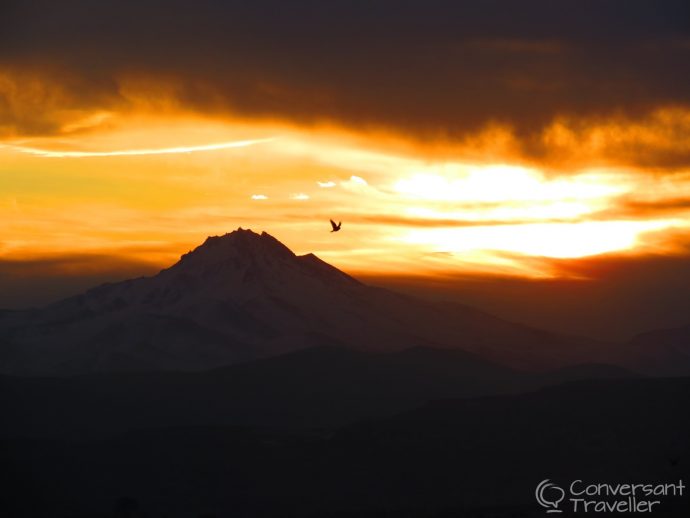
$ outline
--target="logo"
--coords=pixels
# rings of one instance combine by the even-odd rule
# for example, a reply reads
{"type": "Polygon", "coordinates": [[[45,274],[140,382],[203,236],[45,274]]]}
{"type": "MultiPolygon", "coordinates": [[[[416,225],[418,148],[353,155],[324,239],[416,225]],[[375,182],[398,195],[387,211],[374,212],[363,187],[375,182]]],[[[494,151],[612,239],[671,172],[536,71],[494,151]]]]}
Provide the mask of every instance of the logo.
{"type": "Polygon", "coordinates": [[[539,504],[547,509],[546,513],[560,513],[563,511],[558,508],[559,504],[565,499],[565,491],[554,483],[551,483],[549,479],[544,479],[537,487],[535,493],[536,499],[539,504]]]}
{"type": "Polygon", "coordinates": [[[665,500],[683,497],[686,487],[682,479],[677,482],[637,483],[624,482],[613,483],[607,482],[603,483],[587,481],[580,479],[573,480],[565,489],[553,483],[548,478],[538,484],[535,491],[536,502],[546,509],[546,513],[562,513],[564,508],[575,513],[591,514],[606,513],[652,513],[662,506],[665,500]]]}

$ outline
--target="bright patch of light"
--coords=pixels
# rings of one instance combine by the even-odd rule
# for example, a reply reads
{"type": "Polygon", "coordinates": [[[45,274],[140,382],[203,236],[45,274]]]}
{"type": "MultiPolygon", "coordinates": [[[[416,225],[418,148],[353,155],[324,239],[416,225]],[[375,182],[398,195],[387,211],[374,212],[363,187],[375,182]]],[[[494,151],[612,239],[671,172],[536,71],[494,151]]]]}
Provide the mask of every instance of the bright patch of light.
{"type": "Polygon", "coordinates": [[[443,174],[431,171],[417,174],[398,180],[394,185],[394,190],[400,194],[418,199],[432,201],[493,202],[497,203],[516,200],[523,201],[584,200],[600,198],[625,193],[624,187],[602,182],[600,177],[594,174],[549,180],[537,171],[521,167],[495,165],[491,166],[442,166],[443,174]]]}
{"type": "Polygon", "coordinates": [[[457,228],[440,228],[413,230],[401,239],[405,242],[428,247],[435,252],[445,252],[459,254],[480,251],[499,251],[536,256],[556,258],[576,258],[633,248],[638,242],[639,237],[642,233],[669,227],[671,223],[666,221],[647,222],[629,221],[609,222],[559,223],[541,223],[518,225],[481,226],[457,228]]]}
{"type": "Polygon", "coordinates": [[[251,197],[252,200],[267,200],[268,198],[268,196],[261,194],[253,194],[251,197]]]}
{"type": "Polygon", "coordinates": [[[297,194],[292,194],[290,197],[290,199],[295,200],[309,200],[310,198],[310,196],[304,193],[295,193],[297,194]]]}
{"type": "Polygon", "coordinates": [[[336,183],[332,181],[320,182],[322,181],[317,181],[317,185],[322,188],[331,188],[336,186],[336,183]]]}
{"type": "Polygon", "coordinates": [[[405,211],[408,217],[432,220],[449,220],[481,222],[486,221],[527,222],[549,220],[565,220],[578,218],[594,211],[601,204],[576,202],[530,203],[511,202],[494,207],[483,207],[479,209],[468,208],[455,210],[441,210],[430,207],[422,207],[416,206],[408,207],[405,211]]]}

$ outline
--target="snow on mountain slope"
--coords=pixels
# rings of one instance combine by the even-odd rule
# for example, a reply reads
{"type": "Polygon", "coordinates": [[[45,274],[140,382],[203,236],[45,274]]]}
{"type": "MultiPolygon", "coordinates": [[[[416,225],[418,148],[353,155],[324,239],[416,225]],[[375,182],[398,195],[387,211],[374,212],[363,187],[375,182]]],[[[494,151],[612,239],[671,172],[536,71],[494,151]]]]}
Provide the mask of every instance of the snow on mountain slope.
{"type": "Polygon", "coordinates": [[[316,345],[342,345],[363,350],[390,351],[416,346],[428,346],[465,349],[514,366],[557,366],[597,358],[599,344],[577,338],[560,336],[507,322],[468,307],[427,302],[363,284],[310,254],[299,257],[267,233],[258,234],[241,228],[224,236],[210,237],[195,250],[182,256],[179,262],[156,275],[104,285],[38,310],[0,313],[0,372],[20,375],[69,374],[95,371],[130,370],[204,369],[269,356],[316,345]]]}

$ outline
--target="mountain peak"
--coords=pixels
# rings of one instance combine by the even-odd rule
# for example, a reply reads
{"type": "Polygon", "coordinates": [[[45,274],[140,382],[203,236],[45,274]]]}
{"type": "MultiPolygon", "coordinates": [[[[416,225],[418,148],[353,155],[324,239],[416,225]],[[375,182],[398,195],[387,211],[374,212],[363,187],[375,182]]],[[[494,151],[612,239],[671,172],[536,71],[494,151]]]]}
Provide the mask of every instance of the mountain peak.
{"type": "MultiPolygon", "coordinates": [[[[106,284],[38,310],[11,315],[3,314],[0,326],[0,358],[0,373],[69,374],[101,370],[202,369],[279,354],[310,346],[333,343],[364,350],[398,350],[417,345],[466,349],[521,367],[527,364],[561,365],[591,350],[593,346],[506,322],[463,307],[422,302],[362,284],[312,254],[297,256],[271,235],[240,228],[228,234],[208,237],[203,244],[184,255],[178,263],[153,276],[106,284]]],[[[424,355],[412,353],[414,363],[424,355]]]]}
{"type": "Polygon", "coordinates": [[[245,262],[269,261],[294,258],[295,254],[286,246],[265,231],[259,234],[249,229],[240,228],[235,231],[218,236],[208,236],[204,243],[181,257],[179,264],[187,264],[201,262],[205,264],[223,262],[230,260],[245,262]]]}
{"type": "Polygon", "coordinates": [[[250,229],[244,229],[240,226],[238,229],[220,236],[209,236],[200,247],[209,246],[215,246],[222,243],[231,243],[237,246],[277,246],[282,250],[290,250],[278,240],[263,230],[260,234],[255,232],[250,229]]]}

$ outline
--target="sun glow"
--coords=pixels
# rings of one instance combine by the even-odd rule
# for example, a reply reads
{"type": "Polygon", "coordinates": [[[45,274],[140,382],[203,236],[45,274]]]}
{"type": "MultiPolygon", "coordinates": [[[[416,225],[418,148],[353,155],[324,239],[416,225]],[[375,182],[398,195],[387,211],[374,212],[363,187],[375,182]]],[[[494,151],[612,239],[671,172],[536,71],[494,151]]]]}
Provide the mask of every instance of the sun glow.
{"type": "Polygon", "coordinates": [[[681,207],[672,213],[630,215],[630,205],[619,215],[624,200],[643,199],[645,208],[667,198],[690,197],[690,174],[677,174],[671,187],[635,170],[592,168],[556,175],[534,165],[478,162],[445,155],[434,157],[384,136],[356,135],[333,127],[306,130],[277,123],[255,123],[188,118],[168,119],[139,117],[130,121],[114,116],[95,116],[78,128],[81,133],[0,141],[0,216],[5,223],[0,258],[45,257],[69,253],[113,254],[166,265],[210,234],[220,234],[241,226],[270,231],[298,253],[313,252],[337,266],[353,272],[510,271],[518,275],[539,275],[531,261],[532,257],[577,258],[612,252],[641,250],[646,233],[688,229],[690,220],[681,207]],[[328,232],[328,219],[343,220],[343,230],[335,237],[328,232]]]}
{"type": "Polygon", "coordinates": [[[438,201],[473,202],[539,201],[544,202],[601,199],[599,198],[621,194],[627,189],[621,185],[614,185],[601,174],[591,173],[580,175],[575,178],[548,180],[536,170],[504,165],[479,166],[450,164],[437,167],[445,174],[431,172],[418,174],[398,180],[395,184],[395,190],[402,194],[421,199],[438,201]]]}
{"type": "Polygon", "coordinates": [[[402,238],[403,242],[427,247],[436,252],[445,252],[455,254],[470,254],[474,252],[491,250],[505,253],[554,258],[577,258],[610,252],[631,249],[639,243],[639,238],[643,233],[657,230],[670,226],[674,222],[640,222],[617,221],[611,222],[561,223],[512,225],[450,229],[412,230],[402,238]]]}

